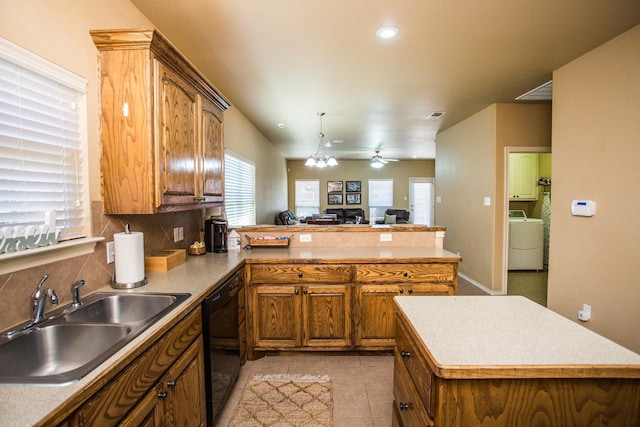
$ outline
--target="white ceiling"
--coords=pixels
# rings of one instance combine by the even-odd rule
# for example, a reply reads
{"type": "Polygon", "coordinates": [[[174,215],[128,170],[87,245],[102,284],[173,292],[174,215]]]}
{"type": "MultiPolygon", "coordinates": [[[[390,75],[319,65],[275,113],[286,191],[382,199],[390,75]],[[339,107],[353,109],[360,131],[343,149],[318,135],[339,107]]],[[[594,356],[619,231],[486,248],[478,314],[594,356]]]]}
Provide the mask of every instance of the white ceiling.
{"type": "Polygon", "coordinates": [[[393,158],[434,158],[436,134],[495,102],[514,102],[515,98],[551,80],[554,70],[640,23],[640,0],[327,0],[316,2],[302,0],[131,0],[178,49],[289,159],[304,159],[317,150],[319,125],[318,112],[325,112],[323,127],[326,138],[345,141],[326,150],[339,159],[367,159],[379,148],[383,156],[393,158]],[[397,39],[382,41],[375,37],[376,30],[383,25],[395,25],[401,31],[397,39]],[[442,118],[426,119],[434,111],[447,112],[442,118]]]}

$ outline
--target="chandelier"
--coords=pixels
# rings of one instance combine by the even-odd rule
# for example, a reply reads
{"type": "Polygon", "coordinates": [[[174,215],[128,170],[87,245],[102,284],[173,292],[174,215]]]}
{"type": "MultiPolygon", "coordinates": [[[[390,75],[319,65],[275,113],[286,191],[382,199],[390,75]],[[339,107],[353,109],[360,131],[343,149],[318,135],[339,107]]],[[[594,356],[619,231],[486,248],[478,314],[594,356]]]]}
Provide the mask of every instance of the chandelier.
{"type": "Polygon", "coordinates": [[[306,162],[305,166],[313,167],[322,168],[329,166],[334,166],[339,165],[337,161],[334,157],[327,154],[324,149],[323,142],[324,134],[322,130],[322,118],[325,114],[324,112],[316,113],[320,118],[320,131],[318,135],[320,139],[318,149],[315,154],[309,157],[306,162]]]}

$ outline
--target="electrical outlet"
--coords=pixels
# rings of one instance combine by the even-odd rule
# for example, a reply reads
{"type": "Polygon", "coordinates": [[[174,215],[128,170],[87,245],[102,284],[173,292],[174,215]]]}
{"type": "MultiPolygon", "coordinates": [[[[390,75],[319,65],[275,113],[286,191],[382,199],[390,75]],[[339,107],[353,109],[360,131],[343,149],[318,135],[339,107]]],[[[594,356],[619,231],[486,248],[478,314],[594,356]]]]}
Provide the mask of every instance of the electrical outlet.
{"type": "Polygon", "coordinates": [[[112,241],[113,242],[108,242],[107,241],[106,246],[107,264],[113,263],[115,260],[115,255],[114,242],[112,241]]]}
{"type": "Polygon", "coordinates": [[[178,242],[182,240],[183,238],[180,237],[180,227],[177,227],[173,229],[174,235],[174,242],[178,242]]]}
{"type": "Polygon", "coordinates": [[[383,242],[388,242],[392,241],[392,234],[390,233],[381,233],[380,236],[380,241],[383,242]]]}
{"type": "Polygon", "coordinates": [[[312,236],[309,234],[301,234],[299,237],[299,241],[302,243],[307,242],[312,242],[312,236]]]}

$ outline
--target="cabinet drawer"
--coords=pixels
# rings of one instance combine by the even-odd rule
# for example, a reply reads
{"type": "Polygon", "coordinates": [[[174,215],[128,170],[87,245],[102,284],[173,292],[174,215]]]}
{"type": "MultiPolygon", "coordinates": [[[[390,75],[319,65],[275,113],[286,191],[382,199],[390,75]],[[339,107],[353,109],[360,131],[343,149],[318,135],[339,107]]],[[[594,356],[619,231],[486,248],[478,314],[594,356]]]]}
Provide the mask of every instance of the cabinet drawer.
{"type": "Polygon", "coordinates": [[[433,420],[427,414],[419,397],[419,393],[415,388],[411,378],[408,373],[400,356],[396,353],[394,363],[394,386],[393,390],[394,400],[394,412],[400,420],[401,425],[405,427],[422,426],[434,426],[433,420]]]}
{"type": "Polygon", "coordinates": [[[356,281],[362,283],[368,282],[373,283],[385,282],[388,283],[394,282],[435,283],[449,283],[454,281],[456,273],[454,264],[438,263],[430,264],[380,264],[358,265],[356,268],[356,281]]]}
{"type": "Polygon", "coordinates": [[[287,283],[291,284],[304,283],[342,283],[351,281],[351,266],[347,265],[325,265],[293,264],[260,264],[251,266],[251,283],[287,283]]]}
{"type": "Polygon", "coordinates": [[[435,400],[436,394],[434,391],[435,385],[435,376],[422,356],[417,350],[413,342],[409,337],[408,332],[400,321],[396,320],[395,329],[395,333],[396,347],[395,351],[396,363],[402,363],[408,372],[422,402],[430,417],[434,417],[436,404],[435,400]]]}

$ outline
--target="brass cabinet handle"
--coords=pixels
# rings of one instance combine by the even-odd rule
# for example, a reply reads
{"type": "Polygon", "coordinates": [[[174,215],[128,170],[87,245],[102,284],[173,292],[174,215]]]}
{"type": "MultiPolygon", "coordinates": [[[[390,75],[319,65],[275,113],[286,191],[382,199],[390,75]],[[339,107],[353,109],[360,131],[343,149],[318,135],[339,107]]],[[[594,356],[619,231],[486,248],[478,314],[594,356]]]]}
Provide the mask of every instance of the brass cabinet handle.
{"type": "Polygon", "coordinates": [[[402,294],[404,293],[404,288],[400,288],[399,292],[402,294]]]}
{"type": "Polygon", "coordinates": [[[410,357],[411,353],[408,351],[401,351],[400,353],[403,358],[407,358],[410,357]]]}
{"type": "Polygon", "coordinates": [[[400,411],[404,411],[409,409],[409,405],[408,403],[400,402],[399,407],[400,411]]]}
{"type": "Polygon", "coordinates": [[[413,292],[412,288],[408,288],[408,293],[410,294],[414,293],[413,292]]]}
{"type": "Polygon", "coordinates": [[[403,275],[405,278],[408,277],[408,272],[404,272],[403,275]]]}
{"type": "Polygon", "coordinates": [[[299,289],[295,289],[294,293],[296,294],[294,295],[299,295],[299,289]]]}
{"type": "Polygon", "coordinates": [[[246,308],[244,304],[242,304],[242,306],[241,304],[239,308],[241,309],[245,309],[246,308]]]}
{"type": "Polygon", "coordinates": [[[303,277],[303,273],[302,272],[298,272],[298,277],[301,278],[303,277]]]}
{"type": "Polygon", "coordinates": [[[174,380],[170,381],[168,381],[167,384],[168,387],[175,387],[176,385],[176,381],[174,380]]]}
{"type": "Polygon", "coordinates": [[[206,201],[206,197],[200,196],[196,196],[198,197],[194,197],[194,200],[197,202],[202,202],[206,201]]]}
{"type": "Polygon", "coordinates": [[[303,290],[303,294],[307,295],[308,294],[308,290],[306,288],[303,290]]]}
{"type": "Polygon", "coordinates": [[[167,396],[167,392],[165,391],[161,392],[158,393],[158,398],[163,399],[165,399],[167,396]]]}

